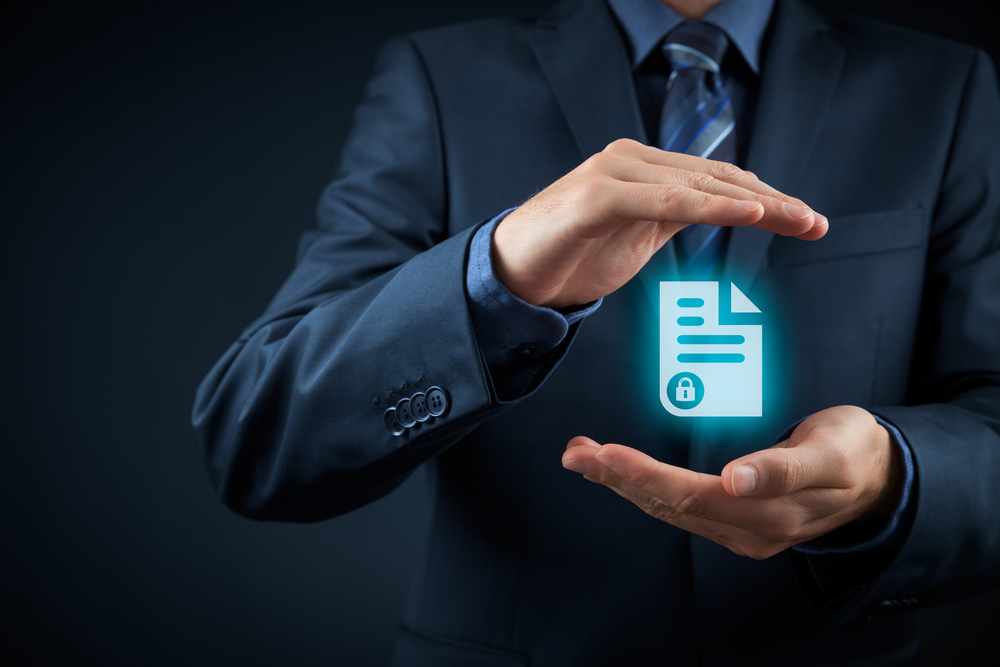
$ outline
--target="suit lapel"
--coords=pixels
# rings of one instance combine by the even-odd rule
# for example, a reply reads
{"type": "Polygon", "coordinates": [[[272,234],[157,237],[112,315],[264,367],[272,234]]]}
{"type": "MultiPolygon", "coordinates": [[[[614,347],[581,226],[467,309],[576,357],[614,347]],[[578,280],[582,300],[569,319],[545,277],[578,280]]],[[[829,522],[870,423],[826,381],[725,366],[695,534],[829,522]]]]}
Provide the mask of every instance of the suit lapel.
{"type": "MultiPolygon", "coordinates": [[[[753,172],[762,180],[780,191],[794,196],[802,173],[805,169],[836,88],[845,56],[843,47],[834,41],[825,22],[809,8],[798,2],[777,2],[771,30],[770,41],[763,63],[761,86],[745,169],[753,172]]],[[[773,234],[754,227],[733,229],[726,257],[726,273],[743,286],[750,286],[762,269],[773,234]]]]}
{"type": "Polygon", "coordinates": [[[528,41],[566,119],[581,154],[581,161],[600,151],[617,138],[630,138],[645,143],[645,134],[635,94],[628,54],[623,38],[605,2],[586,0],[575,3],[560,3],[540,19],[535,31],[529,36],[528,41]]]}

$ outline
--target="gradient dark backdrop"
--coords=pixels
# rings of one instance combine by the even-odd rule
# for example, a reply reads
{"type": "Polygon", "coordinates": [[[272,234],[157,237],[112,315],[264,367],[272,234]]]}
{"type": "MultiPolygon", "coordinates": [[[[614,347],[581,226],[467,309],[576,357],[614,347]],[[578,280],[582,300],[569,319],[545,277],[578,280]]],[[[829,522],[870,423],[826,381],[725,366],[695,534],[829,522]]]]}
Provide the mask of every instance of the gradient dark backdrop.
{"type": "MultiPolygon", "coordinates": [[[[217,502],[197,454],[188,416],[196,384],[246,323],[258,315],[291,268],[299,234],[311,226],[314,203],[331,175],[378,45],[393,34],[497,14],[532,14],[549,0],[306,2],[267,3],[206,1],[177,3],[33,2],[5,6],[0,36],[0,214],[2,223],[3,359],[0,570],[0,653],[28,664],[168,665],[183,664],[384,665],[408,585],[424,547],[429,511],[425,477],[420,472],[391,496],[343,517],[313,525],[262,524],[239,518],[217,502]]],[[[948,608],[920,611],[926,664],[975,664],[974,653],[1000,650],[1000,594],[993,592],[948,608]]],[[[988,15],[973,2],[816,2],[890,18],[906,24],[985,47],[999,59],[988,15]]]]}

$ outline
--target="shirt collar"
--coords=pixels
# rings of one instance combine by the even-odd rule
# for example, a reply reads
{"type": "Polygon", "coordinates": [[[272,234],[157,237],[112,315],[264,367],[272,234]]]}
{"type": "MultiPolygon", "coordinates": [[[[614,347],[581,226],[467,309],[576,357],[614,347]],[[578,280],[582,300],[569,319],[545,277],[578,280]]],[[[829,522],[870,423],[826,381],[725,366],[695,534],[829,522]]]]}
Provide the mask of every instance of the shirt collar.
{"type": "MultiPolygon", "coordinates": [[[[686,20],[659,0],[606,0],[625,32],[631,51],[633,68],[637,67],[657,47],[668,32],[686,20]]],[[[725,0],[709,11],[701,20],[712,24],[726,32],[754,73],[759,74],[760,52],[764,34],[772,12],[775,0],[725,0]]]]}

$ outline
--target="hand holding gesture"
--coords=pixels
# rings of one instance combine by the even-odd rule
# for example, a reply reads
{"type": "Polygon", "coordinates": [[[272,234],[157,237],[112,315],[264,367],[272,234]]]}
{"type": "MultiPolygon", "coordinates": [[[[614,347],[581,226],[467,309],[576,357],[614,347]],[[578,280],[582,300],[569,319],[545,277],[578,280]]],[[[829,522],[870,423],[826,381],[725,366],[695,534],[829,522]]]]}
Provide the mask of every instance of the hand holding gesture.
{"type": "Polygon", "coordinates": [[[611,293],[630,280],[665,242],[686,225],[755,226],[784,235],[812,241],[826,234],[827,218],[810,210],[804,203],[781,193],[734,165],[682,154],[667,152],[628,140],[618,140],[525,203],[499,224],[493,238],[493,262],[498,279],[515,295],[532,304],[557,308],[588,303],[611,293]]]}
{"type": "Polygon", "coordinates": [[[730,462],[719,476],[703,474],[661,463],[637,450],[613,443],[602,446],[584,436],[570,440],[561,460],[565,468],[584,474],[587,480],[605,485],[655,517],[720,544],[739,554],[762,560],[786,548],[815,538],[852,521],[889,513],[898,501],[903,475],[899,453],[886,430],[867,411],[850,405],[822,410],[803,421],[786,440],[769,449],[752,453],[730,462]]]}

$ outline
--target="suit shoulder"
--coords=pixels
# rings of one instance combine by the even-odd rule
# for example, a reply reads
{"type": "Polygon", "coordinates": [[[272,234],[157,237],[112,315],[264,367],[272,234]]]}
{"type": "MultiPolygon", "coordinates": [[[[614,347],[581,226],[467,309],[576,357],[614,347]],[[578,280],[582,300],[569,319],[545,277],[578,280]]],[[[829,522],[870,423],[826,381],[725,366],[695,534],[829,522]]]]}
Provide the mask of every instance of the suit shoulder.
{"type": "Polygon", "coordinates": [[[537,22],[535,18],[503,17],[456,24],[408,34],[406,38],[422,53],[429,57],[457,60],[466,57],[473,57],[484,54],[508,51],[524,41],[537,22]]]}
{"type": "Polygon", "coordinates": [[[603,0],[559,0],[546,7],[542,7],[537,15],[495,17],[450,25],[412,33],[406,36],[423,48],[434,49],[438,48],[455,49],[488,50],[491,46],[506,45],[524,41],[536,28],[548,29],[555,28],[579,14],[598,5],[603,5],[603,0]]]}
{"type": "Polygon", "coordinates": [[[538,67],[530,45],[532,37],[538,30],[538,21],[533,18],[495,18],[451,25],[408,34],[397,39],[397,45],[402,44],[419,61],[436,94],[447,96],[448,90],[456,95],[485,94],[493,100],[500,90],[491,93],[483,89],[498,86],[506,90],[514,90],[516,81],[533,75],[538,67]]]}
{"type": "Polygon", "coordinates": [[[523,66],[531,62],[527,42],[537,22],[534,18],[505,17],[478,20],[397,35],[383,44],[376,59],[375,74],[385,71],[402,72],[404,77],[415,76],[428,79],[435,90],[454,87],[507,70],[515,63],[520,63],[522,67],[514,67],[512,71],[523,71],[523,66]]]}
{"type": "Polygon", "coordinates": [[[906,65],[909,69],[928,68],[928,73],[945,68],[952,69],[956,68],[967,69],[971,64],[977,51],[975,47],[953,40],[874,18],[851,14],[828,14],[823,17],[829,24],[836,39],[848,49],[848,53],[870,59],[873,63],[880,59],[892,60],[906,65]]]}

